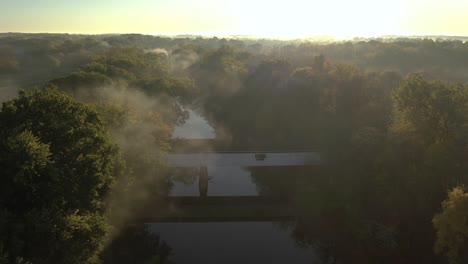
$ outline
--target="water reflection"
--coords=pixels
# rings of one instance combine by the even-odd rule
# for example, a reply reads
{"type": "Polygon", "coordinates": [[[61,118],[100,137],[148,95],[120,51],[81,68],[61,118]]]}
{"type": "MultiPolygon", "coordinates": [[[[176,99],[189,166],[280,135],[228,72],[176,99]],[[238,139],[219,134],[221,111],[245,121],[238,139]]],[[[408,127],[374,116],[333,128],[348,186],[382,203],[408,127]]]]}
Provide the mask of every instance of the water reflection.
{"type": "Polygon", "coordinates": [[[223,263],[242,264],[253,263],[319,263],[318,256],[314,248],[303,248],[298,246],[290,237],[290,232],[289,228],[279,228],[278,225],[272,222],[225,222],[221,223],[213,222],[208,223],[154,223],[150,224],[150,230],[160,235],[173,249],[173,251],[169,259],[177,264],[194,263],[213,264],[223,263]]]}
{"type": "Polygon", "coordinates": [[[189,118],[185,122],[185,123],[181,125],[176,127],[172,135],[172,138],[197,139],[211,139],[215,138],[215,133],[213,127],[210,126],[206,119],[201,116],[192,110],[190,109],[186,109],[189,113],[189,118]]]}
{"type": "MultiPolygon", "coordinates": [[[[248,196],[259,195],[255,184],[252,180],[250,171],[244,168],[238,167],[208,167],[208,174],[209,178],[208,185],[208,196],[248,196]]],[[[198,196],[199,194],[198,175],[193,175],[194,178],[190,181],[183,182],[175,180],[173,182],[173,186],[170,193],[170,196],[198,196]]]]}

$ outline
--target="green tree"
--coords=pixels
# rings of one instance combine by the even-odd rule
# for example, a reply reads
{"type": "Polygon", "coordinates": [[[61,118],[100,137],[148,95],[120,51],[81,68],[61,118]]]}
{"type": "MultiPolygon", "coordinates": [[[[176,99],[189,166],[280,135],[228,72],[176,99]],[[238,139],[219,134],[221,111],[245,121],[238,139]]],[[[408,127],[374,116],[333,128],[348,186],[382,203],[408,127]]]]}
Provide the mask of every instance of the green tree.
{"type": "Polygon", "coordinates": [[[104,199],[121,167],[118,147],[110,142],[108,133],[98,113],[91,108],[74,101],[54,87],[35,89],[28,92],[21,91],[17,99],[3,103],[0,115],[0,203],[1,210],[0,215],[0,248],[10,264],[22,258],[33,263],[90,263],[94,262],[109,228],[106,220],[104,199]]]}
{"type": "Polygon", "coordinates": [[[437,238],[435,248],[436,253],[445,254],[451,264],[455,264],[468,263],[468,194],[462,187],[456,187],[451,191],[449,193],[449,198],[442,203],[443,209],[441,213],[435,215],[433,222],[434,227],[437,233],[437,238]]]}
{"type": "Polygon", "coordinates": [[[426,144],[430,143],[452,141],[465,136],[466,132],[465,124],[467,123],[468,117],[466,113],[467,107],[466,103],[468,95],[467,88],[462,85],[446,83],[439,81],[427,81],[420,75],[410,75],[404,79],[399,88],[395,91],[394,96],[396,116],[394,125],[396,129],[402,132],[412,133],[419,136],[426,144]]]}

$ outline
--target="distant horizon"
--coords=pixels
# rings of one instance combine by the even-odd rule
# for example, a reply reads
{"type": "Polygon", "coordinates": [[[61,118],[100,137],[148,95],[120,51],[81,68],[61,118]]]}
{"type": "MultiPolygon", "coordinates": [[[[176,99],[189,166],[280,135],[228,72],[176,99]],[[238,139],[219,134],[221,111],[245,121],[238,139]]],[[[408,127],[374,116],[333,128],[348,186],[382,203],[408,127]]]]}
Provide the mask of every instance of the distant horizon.
{"type": "Polygon", "coordinates": [[[446,34],[390,34],[371,36],[361,36],[357,35],[343,36],[342,37],[331,35],[305,35],[301,37],[297,37],[263,36],[260,34],[224,33],[204,32],[106,32],[100,33],[78,32],[39,32],[6,31],[4,32],[0,32],[0,34],[32,34],[69,35],[96,36],[105,35],[139,35],[165,37],[181,37],[188,36],[210,38],[220,37],[224,38],[228,37],[241,38],[264,39],[293,40],[316,38],[327,38],[339,40],[356,39],[368,39],[391,38],[423,38],[427,37],[432,38],[468,38],[468,35],[446,34]]]}

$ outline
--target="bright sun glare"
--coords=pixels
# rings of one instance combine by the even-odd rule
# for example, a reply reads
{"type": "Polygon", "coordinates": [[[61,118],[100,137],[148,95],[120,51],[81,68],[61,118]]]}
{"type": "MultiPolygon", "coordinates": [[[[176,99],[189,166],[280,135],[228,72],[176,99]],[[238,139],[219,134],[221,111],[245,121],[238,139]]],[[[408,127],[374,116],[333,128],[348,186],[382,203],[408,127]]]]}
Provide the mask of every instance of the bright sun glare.
{"type": "Polygon", "coordinates": [[[242,31],[254,35],[264,37],[294,38],[312,36],[323,35],[334,36],[340,38],[351,36],[371,37],[386,34],[395,34],[400,32],[401,24],[404,17],[405,6],[403,0],[390,1],[383,3],[373,0],[339,1],[340,0],[318,1],[311,1],[289,0],[287,5],[269,1],[258,1],[248,3],[244,1],[245,5],[237,5],[238,9],[233,11],[239,14],[242,31]]]}
{"type": "Polygon", "coordinates": [[[259,0],[221,0],[217,1],[207,0],[143,0],[125,1],[121,0],[83,1],[76,1],[72,4],[67,4],[60,0],[49,0],[44,3],[22,0],[6,2],[0,11],[0,32],[47,32],[70,33],[159,33],[164,35],[175,34],[228,35],[246,35],[273,38],[296,38],[312,36],[334,36],[339,38],[356,37],[371,37],[385,35],[466,35],[468,0],[310,0],[287,0],[283,1],[259,0]]]}

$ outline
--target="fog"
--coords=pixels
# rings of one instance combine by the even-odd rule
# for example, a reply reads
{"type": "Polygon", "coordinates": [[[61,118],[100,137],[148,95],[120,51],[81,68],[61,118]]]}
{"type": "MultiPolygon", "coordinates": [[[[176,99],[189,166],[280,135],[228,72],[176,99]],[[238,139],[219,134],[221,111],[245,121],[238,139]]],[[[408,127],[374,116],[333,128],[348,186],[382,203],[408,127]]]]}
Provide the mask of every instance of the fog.
{"type": "Polygon", "coordinates": [[[5,80],[1,80],[0,83],[0,103],[3,102],[10,100],[16,97],[20,88],[16,85],[14,81],[10,81],[7,79],[5,80]]]}
{"type": "Polygon", "coordinates": [[[463,249],[467,240],[464,223],[455,231],[452,226],[463,222],[467,179],[468,105],[468,45],[464,37],[432,36],[331,39],[262,39],[251,37],[156,36],[136,34],[110,35],[0,34],[0,102],[7,102],[0,112],[0,168],[2,172],[0,223],[0,262],[13,263],[20,259],[33,263],[50,263],[51,259],[66,263],[89,263],[100,258],[105,263],[143,263],[159,258],[160,263],[186,263],[196,259],[207,263],[242,262],[349,263],[464,263],[467,257],[463,249]],[[76,196],[76,202],[54,201],[54,208],[45,200],[67,188],[95,191],[103,195],[76,196]],[[53,175],[75,175],[88,180],[69,183],[53,175]],[[315,155],[317,163],[290,157],[298,153],[315,155]],[[57,246],[35,251],[34,239],[39,237],[48,245],[57,246]],[[76,118],[77,122],[51,120],[50,116],[76,118]],[[96,132],[83,134],[75,123],[96,132]],[[18,101],[18,90],[25,90],[22,101],[18,101]],[[90,162],[78,168],[73,164],[83,161],[90,162]],[[107,178],[111,186],[100,185],[107,178]],[[170,157],[179,157],[178,162],[171,162],[170,157]]]}

